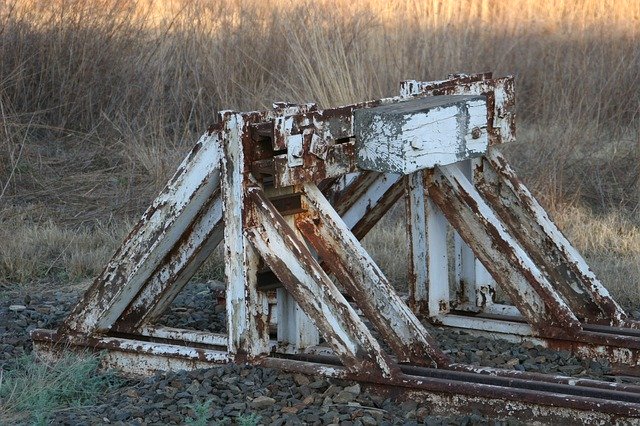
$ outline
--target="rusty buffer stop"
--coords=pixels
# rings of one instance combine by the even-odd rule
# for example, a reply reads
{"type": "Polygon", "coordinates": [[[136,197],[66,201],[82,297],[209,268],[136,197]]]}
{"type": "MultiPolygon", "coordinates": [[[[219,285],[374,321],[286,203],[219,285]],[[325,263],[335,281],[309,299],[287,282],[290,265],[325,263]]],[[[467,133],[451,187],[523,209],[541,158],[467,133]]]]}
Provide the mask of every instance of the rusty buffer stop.
{"type": "Polygon", "coordinates": [[[433,415],[477,410],[502,418],[557,422],[603,423],[640,420],[640,386],[458,364],[449,359],[425,328],[425,322],[518,341],[528,340],[547,347],[569,350],[582,358],[606,358],[625,375],[640,374],[640,325],[626,315],[516,175],[496,147],[515,140],[513,78],[495,78],[488,74],[455,75],[438,82],[403,81],[400,96],[323,110],[312,104],[275,104],[271,111],[221,112],[219,122],[200,139],[59,330],[36,330],[31,334],[38,354],[54,358],[63,350],[104,351],[103,364],[131,373],[144,374],[160,370],[204,368],[227,362],[250,363],[289,371],[349,379],[430,402],[433,415]],[[156,322],[219,243],[224,245],[226,288],[227,334],[162,327],[156,322]],[[399,294],[359,242],[391,207],[405,200],[410,265],[408,297],[399,294]],[[511,303],[496,303],[497,288],[511,303]]]}

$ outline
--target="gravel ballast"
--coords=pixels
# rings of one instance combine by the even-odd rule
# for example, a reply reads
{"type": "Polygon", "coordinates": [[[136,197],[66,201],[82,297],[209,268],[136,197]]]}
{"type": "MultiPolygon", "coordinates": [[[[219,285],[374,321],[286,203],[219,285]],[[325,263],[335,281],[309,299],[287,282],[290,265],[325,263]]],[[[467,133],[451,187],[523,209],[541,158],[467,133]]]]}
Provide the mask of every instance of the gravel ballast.
{"type": "MultiPolygon", "coordinates": [[[[443,417],[431,416],[428,407],[411,401],[394,401],[366,390],[356,383],[288,373],[266,368],[238,365],[225,365],[207,370],[167,372],[142,379],[127,379],[122,386],[99,397],[94,405],[59,411],[50,418],[52,424],[217,424],[320,425],[329,424],[356,425],[423,424],[497,424],[492,420],[477,413],[465,416],[443,417]]],[[[609,363],[598,360],[580,360],[567,351],[554,351],[528,344],[512,344],[502,340],[474,337],[464,332],[428,327],[442,347],[456,362],[526,371],[611,380],[609,363]]],[[[84,287],[71,288],[4,291],[0,307],[0,365],[3,370],[10,370],[15,359],[32,351],[32,345],[28,333],[35,328],[55,329],[80,297],[84,287]]],[[[209,283],[189,284],[159,322],[164,325],[220,332],[226,330],[224,307],[218,305],[214,289],[209,283]]]]}

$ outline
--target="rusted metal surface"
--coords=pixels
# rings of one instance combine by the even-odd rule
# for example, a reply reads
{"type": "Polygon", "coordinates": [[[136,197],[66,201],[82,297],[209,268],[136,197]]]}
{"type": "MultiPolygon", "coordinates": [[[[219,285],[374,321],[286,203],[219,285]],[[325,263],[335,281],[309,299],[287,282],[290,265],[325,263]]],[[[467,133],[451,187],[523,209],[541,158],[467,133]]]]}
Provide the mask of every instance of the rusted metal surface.
{"type": "Polygon", "coordinates": [[[391,377],[394,367],[392,362],[343,296],[312,255],[306,246],[295,234],[263,194],[261,189],[253,187],[247,190],[254,204],[256,221],[245,231],[251,242],[305,312],[314,320],[324,339],[331,344],[332,348],[349,370],[364,375],[378,375],[382,377],[391,377]]]}
{"type": "Polygon", "coordinates": [[[487,129],[490,145],[511,142],[515,140],[515,94],[513,77],[508,77],[492,79],[490,73],[478,74],[452,76],[450,79],[434,82],[418,82],[413,80],[405,81],[401,84],[401,96],[418,96],[465,95],[485,95],[487,100],[487,129]]]}
{"type": "MultiPolygon", "coordinates": [[[[375,179],[367,186],[363,188],[361,192],[354,194],[356,197],[344,211],[340,213],[341,218],[349,228],[353,230],[363,227],[363,222],[369,213],[379,205],[382,207],[391,207],[395,201],[392,196],[388,202],[386,200],[392,187],[401,180],[400,175],[391,173],[375,174],[375,179]]],[[[339,205],[342,204],[340,199],[339,205]]],[[[382,215],[377,216],[382,218],[382,215]]]]}
{"type": "Polygon", "coordinates": [[[409,305],[414,312],[420,315],[428,315],[429,286],[428,271],[426,267],[428,260],[427,236],[425,232],[426,220],[425,191],[422,172],[403,177],[405,185],[406,217],[406,225],[409,244],[409,264],[408,275],[409,305]]]}
{"type": "MultiPolygon", "coordinates": [[[[515,134],[515,96],[513,88],[513,77],[491,79],[487,73],[469,76],[456,76],[440,82],[419,82],[403,83],[401,96],[392,97],[324,110],[311,110],[288,116],[287,132],[294,138],[296,144],[301,144],[302,150],[294,167],[289,167],[290,153],[274,155],[272,160],[261,161],[254,168],[273,174],[275,186],[289,186],[305,181],[317,183],[325,179],[360,170],[355,163],[355,149],[354,112],[358,110],[399,103],[411,99],[444,95],[462,95],[485,96],[487,104],[486,129],[491,145],[513,141],[515,134]],[[322,142],[322,154],[318,156],[318,141],[322,142]]],[[[287,144],[279,143],[277,147],[281,148],[287,144]]]]}
{"type": "Polygon", "coordinates": [[[448,367],[452,370],[486,375],[494,377],[499,377],[507,379],[523,379],[532,382],[540,382],[561,384],[578,387],[584,387],[592,389],[601,389],[625,392],[631,394],[629,399],[633,398],[637,399],[640,394],[640,386],[632,384],[628,384],[617,382],[610,382],[584,378],[569,377],[560,375],[539,373],[515,370],[508,370],[497,368],[460,364],[452,364],[448,367]]]}
{"type": "Polygon", "coordinates": [[[246,199],[248,181],[247,170],[249,161],[245,159],[245,150],[251,142],[249,131],[251,120],[255,118],[236,113],[228,113],[223,117],[227,136],[223,141],[222,172],[221,183],[224,207],[224,238],[225,274],[227,283],[226,304],[229,353],[245,353],[252,357],[258,357],[269,352],[269,305],[267,295],[263,292],[258,291],[256,276],[259,260],[258,255],[248,242],[243,231],[251,219],[248,215],[249,203],[246,199]]]}
{"type": "Polygon", "coordinates": [[[486,101],[484,96],[440,96],[418,98],[400,103],[356,110],[354,117],[354,130],[357,147],[358,166],[363,169],[381,172],[391,172],[405,175],[441,164],[448,164],[480,156],[486,151],[488,142],[486,130],[486,101]]]}
{"type": "MultiPolygon", "coordinates": [[[[395,396],[402,392],[407,397],[429,403],[434,414],[467,413],[474,410],[478,410],[495,418],[516,419],[531,421],[573,422],[599,424],[603,421],[634,424],[640,416],[640,398],[637,387],[561,377],[506,371],[473,371],[471,367],[455,366],[453,370],[448,370],[402,366],[400,371],[391,379],[384,379],[373,376],[365,378],[332,361],[330,356],[317,358],[306,356],[301,359],[264,357],[259,363],[265,367],[335,378],[364,380],[377,387],[378,391],[392,391],[395,396]]],[[[61,338],[54,333],[39,332],[37,343],[41,356],[56,357],[61,347],[73,341],[74,347],[80,350],[88,349],[99,351],[107,350],[103,359],[104,367],[114,367],[135,374],[151,374],[159,370],[206,368],[225,361],[225,353],[206,347],[196,348],[173,342],[159,344],[120,338],[61,338]]]]}
{"type": "Polygon", "coordinates": [[[294,297],[283,287],[276,289],[277,295],[277,301],[275,306],[276,312],[276,323],[277,339],[278,345],[277,350],[282,353],[298,353],[312,347],[316,346],[319,342],[319,333],[314,323],[296,302],[294,297]]]}
{"type": "Polygon", "coordinates": [[[302,194],[298,193],[294,193],[272,197],[268,197],[274,206],[283,216],[292,215],[303,211],[300,198],[302,194]]]}
{"type": "Polygon", "coordinates": [[[448,312],[450,299],[449,290],[447,236],[447,224],[442,214],[435,205],[432,199],[426,196],[425,177],[424,172],[418,172],[406,177],[406,191],[407,227],[410,244],[409,285],[409,303],[416,312],[432,317],[437,317],[448,312]]]}
{"type": "Polygon", "coordinates": [[[520,311],[536,329],[543,330],[550,326],[560,326],[569,334],[581,329],[580,322],[526,253],[503,227],[493,212],[457,167],[446,166],[435,168],[427,186],[429,195],[482,262],[520,311]]]}
{"type": "Polygon", "coordinates": [[[230,356],[226,350],[214,349],[176,344],[151,342],[147,341],[113,337],[91,337],[67,334],[62,337],[57,333],[45,330],[40,330],[32,334],[37,353],[54,358],[60,351],[72,349],[84,352],[88,350],[102,353],[101,360],[103,368],[118,370],[133,375],[150,375],[160,371],[193,370],[203,368],[209,368],[213,365],[229,362],[230,356]]]}
{"type": "MultiPolygon", "coordinates": [[[[337,182],[329,188],[322,192],[330,200],[333,207],[340,216],[344,217],[347,212],[364,196],[377,181],[385,176],[384,174],[370,171],[366,171],[352,175],[352,179],[348,182],[337,182]]],[[[366,204],[369,208],[376,203],[367,202],[366,204]]]]}
{"type": "Polygon", "coordinates": [[[585,261],[550,219],[544,210],[517,177],[502,155],[493,149],[483,161],[477,177],[476,187],[509,229],[510,233],[514,236],[532,258],[542,269],[576,315],[583,321],[591,323],[605,323],[609,325],[624,326],[626,314],[591,271],[585,261]]]}
{"type": "MultiPolygon", "coordinates": [[[[430,316],[435,317],[439,315],[445,314],[449,311],[450,293],[448,275],[448,269],[447,230],[447,221],[443,214],[432,199],[429,196],[425,201],[425,223],[427,255],[427,271],[429,295],[428,300],[428,311],[430,316]]],[[[427,181],[429,174],[423,174],[423,182],[427,181]]]]}
{"type": "MultiPolygon", "coordinates": [[[[397,202],[404,194],[403,181],[399,175],[390,173],[380,174],[370,174],[363,172],[348,185],[340,195],[335,197],[335,201],[332,203],[337,212],[341,215],[343,220],[358,240],[362,239],[397,202]]],[[[333,198],[331,191],[327,198],[333,198]]]]}
{"type": "Polygon", "coordinates": [[[107,266],[62,325],[63,330],[86,333],[109,330],[163,259],[180,238],[185,228],[189,227],[201,208],[214,193],[219,183],[220,134],[215,133],[205,134],[189,153],[167,185],[144,214],[107,266]]]}
{"type": "Polygon", "coordinates": [[[379,202],[365,212],[365,214],[352,226],[351,231],[358,239],[362,239],[371,229],[397,202],[403,195],[403,185],[402,180],[398,180],[386,190],[379,202]]]}
{"type": "Polygon", "coordinates": [[[640,353],[638,337],[621,335],[626,330],[617,328],[607,331],[600,330],[597,332],[587,331],[574,334],[567,334],[563,329],[555,328],[549,328],[541,332],[533,328],[521,317],[510,317],[503,315],[484,315],[476,316],[451,314],[438,319],[443,325],[464,330],[472,334],[492,338],[501,338],[517,343],[527,341],[540,346],[552,349],[569,351],[579,357],[586,359],[607,359],[617,370],[622,366],[626,366],[628,375],[640,375],[640,353]]]}
{"type": "Polygon", "coordinates": [[[293,116],[297,114],[306,113],[317,110],[316,105],[312,103],[300,105],[285,103],[274,103],[273,108],[275,115],[273,122],[273,135],[272,142],[274,150],[288,150],[289,144],[288,142],[293,133],[293,116]]]}
{"type": "Polygon", "coordinates": [[[160,265],[147,280],[143,288],[113,325],[113,330],[121,332],[133,332],[144,324],[153,322],[159,318],[195,273],[206,260],[223,239],[222,198],[218,190],[194,220],[193,225],[188,228],[160,265]]]}
{"type": "Polygon", "coordinates": [[[468,87],[469,84],[481,82],[488,80],[492,80],[493,75],[490,71],[485,73],[461,74],[449,74],[447,78],[443,80],[425,82],[413,80],[405,80],[400,83],[400,96],[405,97],[410,97],[434,90],[455,90],[456,87],[468,87]]]}
{"type": "Polygon", "coordinates": [[[354,141],[328,146],[325,159],[320,159],[307,148],[311,145],[312,134],[306,134],[302,141],[303,150],[301,154],[300,167],[290,167],[288,154],[275,155],[273,159],[274,169],[274,181],[276,187],[284,187],[310,181],[317,183],[325,179],[357,171],[357,162],[355,154],[356,149],[354,141]]]}
{"type": "MultiPolygon", "coordinates": [[[[472,250],[464,241],[457,232],[453,231],[453,244],[454,278],[453,276],[455,297],[451,302],[453,308],[459,310],[461,309],[472,312],[476,312],[480,310],[478,286],[482,284],[482,280],[477,278],[478,271],[476,267],[476,260],[472,250]]],[[[472,164],[482,159],[474,159],[455,163],[465,177],[471,180],[472,172],[472,164]]]]}
{"type": "MultiPolygon", "coordinates": [[[[285,349],[285,353],[297,353],[319,344],[320,337],[319,332],[313,322],[300,306],[296,302],[292,294],[284,288],[279,288],[277,291],[277,301],[276,305],[277,319],[277,336],[280,348],[285,349]]],[[[284,218],[287,224],[300,240],[302,236],[295,226],[295,218],[292,216],[284,218]]]]}
{"type": "MultiPolygon", "coordinates": [[[[274,308],[271,312],[271,318],[274,322],[277,334],[278,350],[285,353],[295,353],[306,350],[306,348],[318,345],[319,341],[319,332],[312,321],[291,295],[282,285],[275,274],[270,269],[268,273],[259,274],[259,290],[263,291],[270,286],[275,290],[276,299],[274,308]]],[[[282,216],[289,226],[296,232],[292,214],[304,211],[302,207],[301,194],[295,187],[284,187],[280,188],[266,187],[265,194],[269,200],[282,216]],[[282,201],[294,199],[298,207],[291,210],[289,201],[282,201]]]]}
{"type": "Polygon", "coordinates": [[[369,231],[398,201],[404,194],[403,182],[400,175],[391,173],[380,173],[364,171],[357,174],[345,175],[345,179],[335,182],[326,189],[322,191],[326,198],[331,201],[333,207],[357,239],[362,239],[369,231]]]}
{"type": "Polygon", "coordinates": [[[224,362],[248,362],[287,370],[362,381],[392,394],[400,392],[431,402],[434,413],[482,409],[496,417],[587,423],[626,421],[640,424],[640,387],[450,363],[418,319],[422,314],[434,323],[565,350],[587,358],[607,358],[626,374],[640,374],[640,323],[629,320],[503,159],[491,146],[515,139],[513,77],[495,79],[488,74],[455,75],[439,82],[403,82],[400,96],[322,110],[311,104],[277,103],[270,111],[220,113],[220,123],[203,136],[58,332],[34,331],[34,346],[40,354],[55,357],[63,347],[106,351],[105,365],[140,374],[159,370],[202,368],[224,362]],[[153,325],[222,239],[224,243],[226,289],[227,335],[153,325]],[[411,256],[409,307],[405,304],[358,241],[404,195],[406,199],[411,256]],[[484,105],[470,116],[461,110],[439,120],[450,125],[435,130],[426,117],[447,99],[463,100],[468,112],[472,99],[484,105]],[[382,155],[371,164],[399,159],[395,167],[373,167],[383,173],[364,170],[357,149],[382,155]],[[357,118],[380,114],[376,123],[391,123],[395,130],[372,125],[363,133],[357,118]],[[397,117],[408,110],[421,120],[411,127],[397,117]],[[366,324],[371,324],[394,354],[387,354],[366,324]],[[514,305],[497,303],[498,285],[514,305]],[[438,147],[433,153],[424,147],[435,140],[438,147]],[[319,332],[330,347],[318,346],[319,332]],[[483,143],[480,150],[468,146],[479,139],[483,143]],[[417,104],[430,106],[426,112],[411,107],[417,104]],[[439,156],[440,147],[449,157],[439,156]]]}
{"type": "Polygon", "coordinates": [[[305,200],[309,206],[309,212],[296,216],[296,225],[326,263],[350,296],[354,299],[366,318],[374,325],[386,343],[390,345],[400,362],[410,362],[418,364],[433,364],[443,366],[450,362],[413,313],[401,299],[378,267],[320,192],[314,184],[305,184],[305,200]]]}
{"type": "Polygon", "coordinates": [[[221,350],[226,350],[228,343],[228,338],[226,334],[218,333],[205,332],[194,330],[188,330],[172,327],[147,325],[140,328],[139,333],[142,336],[154,339],[161,339],[167,341],[177,341],[186,342],[211,346],[218,346],[221,350]]]}

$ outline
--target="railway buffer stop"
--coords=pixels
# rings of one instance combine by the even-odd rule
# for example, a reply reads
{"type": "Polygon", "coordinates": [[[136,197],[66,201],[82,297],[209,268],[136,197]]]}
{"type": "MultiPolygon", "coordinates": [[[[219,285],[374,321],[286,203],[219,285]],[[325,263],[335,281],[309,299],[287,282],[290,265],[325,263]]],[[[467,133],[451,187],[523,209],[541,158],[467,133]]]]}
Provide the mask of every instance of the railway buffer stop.
{"type": "Polygon", "coordinates": [[[629,318],[520,180],[497,148],[515,139],[515,95],[513,78],[485,74],[456,75],[434,82],[404,81],[399,96],[323,110],[312,104],[275,104],[272,110],[245,112],[222,111],[217,123],[202,136],[63,324],[56,330],[33,330],[32,336],[37,354],[52,359],[65,350],[103,351],[102,364],[133,374],[146,374],[161,370],[208,368],[226,362],[247,363],[295,372],[347,379],[426,401],[435,415],[479,411],[497,418],[578,423],[640,422],[640,386],[461,364],[451,361],[429,332],[426,322],[484,335],[563,349],[589,359],[605,358],[624,375],[640,375],[640,323],[629,318]],[[165,327],[156,322],[217,246],[224,244],[227,331],[219,333],[165,327]],[[408,295],[398,293],[359,241],[395,204],[405,202],[409,266],[408,295]],[[497,303],[498,288],[510,303],[497,303]]]}

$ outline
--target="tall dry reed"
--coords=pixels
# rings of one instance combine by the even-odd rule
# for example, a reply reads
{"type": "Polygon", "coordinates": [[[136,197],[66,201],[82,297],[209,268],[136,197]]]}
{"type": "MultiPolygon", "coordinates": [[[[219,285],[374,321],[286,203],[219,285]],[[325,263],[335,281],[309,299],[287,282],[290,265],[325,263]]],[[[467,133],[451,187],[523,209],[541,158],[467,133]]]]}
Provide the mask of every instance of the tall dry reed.
{"type": "Polygon", "coordinates": [[[640,221],[640,140],[638,132],[640,101],[640,2],[634,0],[606,1],[530,0],[508,1],[472,0],[357,1],[213,0],[95,0],[8,0],[0,3],[0,208],[4,227],[26,214],[33,223],[90,231],[107,221],[136,217],[158,190],[190,144],[214,120],[217,110],[268,108],[273,100],[317,101],[322,107],[396,94],[400,79],[439,79],[452,72],[492,71],[517,76],[519,142],[505,150],[526,180],[552,210],[562,212],[566,205],[585,206],[598,214],[620,213],[636,230],[640,221]]]}

